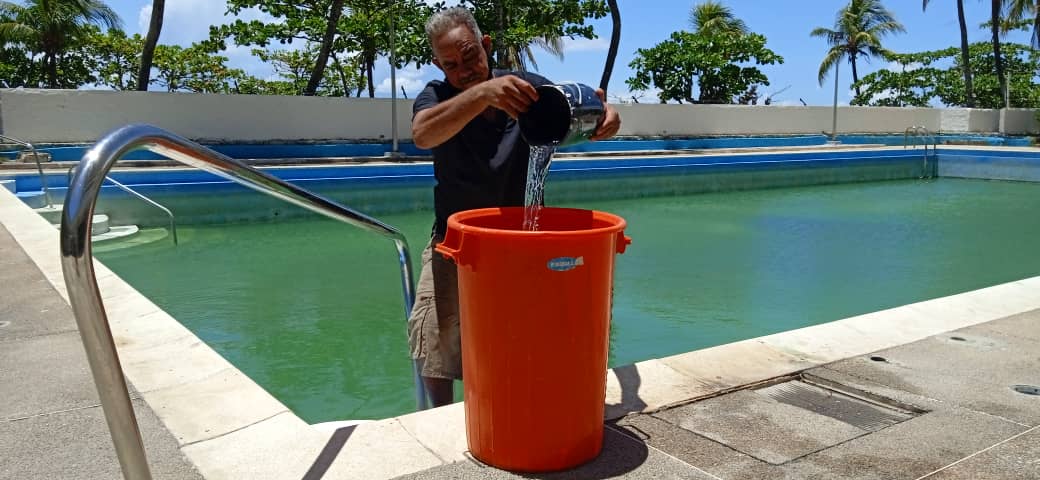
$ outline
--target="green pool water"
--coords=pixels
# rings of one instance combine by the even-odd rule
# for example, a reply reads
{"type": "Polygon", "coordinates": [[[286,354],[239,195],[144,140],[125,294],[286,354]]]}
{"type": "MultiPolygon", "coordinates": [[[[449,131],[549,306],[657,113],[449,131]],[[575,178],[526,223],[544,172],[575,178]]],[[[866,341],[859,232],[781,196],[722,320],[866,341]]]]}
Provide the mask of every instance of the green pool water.
{"type": "MultiPolygon", "coordinates": [[[[562,205],[613,212],[626,218],[633,245],[618,258],[609,364],[616,366],[769,334],[1038,275],[1040,260],[1036,247],[1040,232],[1040,184],[944,179],[929,181],[902,181],[590,202],[562,205]]],[[[120,249],[105,248],[96,256],[177,319],[308,422],[388,417],[413,411],[414,401],[396,256],[392,243],[344,224],[316,218],[312,220],[208,226],[179,226],[180,246],[164,241],[120,249]]],[[[428,235],[433,213],[420,211],[382,217],[408,235],[416,261],[428,235]]]]}

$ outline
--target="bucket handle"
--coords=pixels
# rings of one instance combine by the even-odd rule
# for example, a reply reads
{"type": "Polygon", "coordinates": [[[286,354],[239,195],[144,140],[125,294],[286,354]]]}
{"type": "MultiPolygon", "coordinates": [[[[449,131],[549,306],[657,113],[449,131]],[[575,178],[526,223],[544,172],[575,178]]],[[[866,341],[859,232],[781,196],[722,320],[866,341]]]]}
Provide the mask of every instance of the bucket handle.
{"type": "Polygon", "coordinates": [[[448,259],[452,261],[457,265],[461,265],[461,254],[464,235],[460,232],[449,230],[446,234],[442,242],[438,243],[434,246],[434,250],[448,259]]]}
{"type": "Polygon", "coordinates": [[[632,240],[630,236],[625,235],[623,231],[617,233],[616,244],[616,250],[618,254],[623,254],[626,250],[627,246],[631,244],[632,240]]]}

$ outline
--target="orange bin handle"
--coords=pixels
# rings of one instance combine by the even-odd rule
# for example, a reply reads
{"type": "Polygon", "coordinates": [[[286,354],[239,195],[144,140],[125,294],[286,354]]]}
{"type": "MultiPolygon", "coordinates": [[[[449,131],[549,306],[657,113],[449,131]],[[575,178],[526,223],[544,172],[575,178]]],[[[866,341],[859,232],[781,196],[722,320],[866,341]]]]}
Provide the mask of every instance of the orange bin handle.
{"type": "Polygon", "coordinates": [[[458,265],[462,264],[463,257],[462,250],[463,233],[455,230],[449,230],[446,234],[444,240],[433,247],[435,251],[458,265]]]}
{"type": "Polygon", "coordinates": [[[627,246],[631,244],[632,240],[630,236],[625,235],[623,231],[617,233],[616,250],[618,254],[623,254],[626,250],[627,246]]]}

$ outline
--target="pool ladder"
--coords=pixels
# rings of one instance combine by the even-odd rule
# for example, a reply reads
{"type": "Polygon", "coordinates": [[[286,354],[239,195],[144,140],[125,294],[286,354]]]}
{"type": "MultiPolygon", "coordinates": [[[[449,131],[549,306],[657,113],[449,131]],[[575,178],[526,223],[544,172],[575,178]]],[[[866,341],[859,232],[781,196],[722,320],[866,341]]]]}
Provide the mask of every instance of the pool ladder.
{"type": "MultiPolygon", "coordinates": [[[[407,240],[399,230],[378,220],[312,193],[224,155],[154,126],[137,124],[125,126],[106,134],[84,155],[70,184],[62,214],[60,237],[61,264],[70,301],[124,477],[133,480],[152,479],[140,433],[93,269],[91,249],[91,222],[98,195],[108,172],[117,161],[128,152],[142,148],[195,167],[331,218],[378,234],[393,241],[398,254],[406,319],[410,314],[414,301],[414,283],[407,240]]],[[[417,409],[427,408],[427,397],[420,375],[419,362],[413,364],[417,409]]]]}
{"type": "MultiPolygon", "coordinates": [[[[175,245],[179,245],[176,227],[176,221],[173,213],[167,208],[152,199],[121,183],[106,175],[104,179],[125,192],[163,211],[168,216],[173,241],[175,245]]],[[[67,185],[71,186],[75,167],[70,167],[67,173],[67,185]]]]}
{"type": "Polygon", "coordinates": [[[932,155],[937,159],[937,137],[924,126],[915,125],[907,128],[904,132],[904,150],[909,146],[916,149],[919,139],[924,148],[924,151],[921,178],[930,178],[936,175],[937,167],[937,161],[932,163],[932,169],[929,169],[929,161],[928,153],[929,141],[931,142],[932,150],[932,155]],[[913,143],[911,145],[911,138],[913,143]]]}
{"type": "Polygon", "coordinates": [[[43,172],[39,156],[35,148],[31,143],[8,136],[0,135],[0,140],[16,144],[24,147],[29,150],[33,157],[36,165],[41,185],[41,189],[44,195],[46,202],[48,208],[52,207],[52,201],[49,192],[45,175],[43,172]]]}

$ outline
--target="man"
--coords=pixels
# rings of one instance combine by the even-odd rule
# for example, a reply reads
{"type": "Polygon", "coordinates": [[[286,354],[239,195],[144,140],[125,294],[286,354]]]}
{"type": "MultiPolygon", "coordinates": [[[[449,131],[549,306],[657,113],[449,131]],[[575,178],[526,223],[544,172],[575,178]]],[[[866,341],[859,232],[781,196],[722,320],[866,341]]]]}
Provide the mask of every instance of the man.
{"type": "MultiPolygon", "coordinates": [[[[432,252],[432,246],[443,240],[448,216],[457,212],[477,208],[524,205],[529,146],[520,135],[516,120],[538,97],[535,87],[552,82],[532,73],[491,70],[488,61],[491,45],[490,37],[481,33],[470,11],[463,7],[454,7],[433,14],[425,26],[434,54],[434,64],[443,71],[446,81],[431,81],[415,100],[411,135],[417,148],[432,149],[437,183],[434,190],[436,219],[431,241],[422,254],[422,270],[409,323],[409,341],[412,357],[423,360],[421,375],[434,407],[453,402],[453,380],[462,378],[456,265],[432,252]]],[[[620,127],[620,119],[615,109],[606,103],[603,91],[597,93],[605,104],[605,117],[592,139],[597,140],[612,137],[620,127]]]]}

